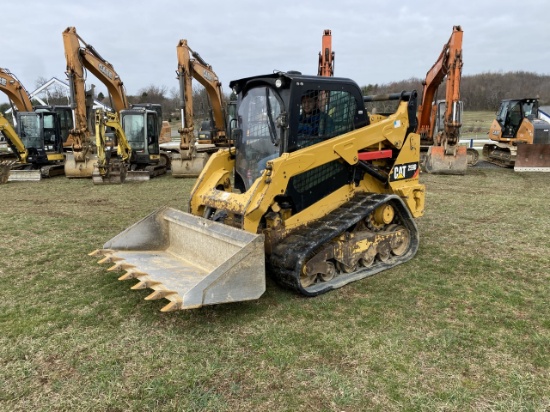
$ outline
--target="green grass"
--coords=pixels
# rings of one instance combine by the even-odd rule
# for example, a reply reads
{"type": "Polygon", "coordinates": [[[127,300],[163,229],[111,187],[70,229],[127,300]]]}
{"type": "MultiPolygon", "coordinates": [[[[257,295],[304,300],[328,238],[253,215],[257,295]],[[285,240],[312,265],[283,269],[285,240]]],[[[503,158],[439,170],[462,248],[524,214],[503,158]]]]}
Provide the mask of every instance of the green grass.
{"type": "Polygon", "coordinates": [[[466,177],[421,175],[427,189],[425,217],[418,219],[421,241],[418,255],[408,263],[316,298],[302,298],[268,281],[267,292],[257,301],[206,307],[198,310],[160,313],[165,301],[143,301],[148,291],[130,291],[131,281],[123,282],[86,254],[161,205],[168,205],[185,210],[192,181],[161,177],[145,183],[130,183],[119,186],[93,186],[89,180],[50,179],[37,183],[13,182],[0,186],[0,225],[3,241],[0,247],[1,310],[0,315],[0,410],[19,411],[129,411],[300,411],[547,411],[550,407],[550,236],[548,230],[548,202],[550,190],[547,174],[522,174],[504,169],[471,169],[466,177]]]}
{"type": "Polygon", "coordinates": [[[494,111],[464,111],[462,117],[462,124],[460,132],[462,138],[473,138],[486,139],[492,122],[496,116],[494,111]]]}

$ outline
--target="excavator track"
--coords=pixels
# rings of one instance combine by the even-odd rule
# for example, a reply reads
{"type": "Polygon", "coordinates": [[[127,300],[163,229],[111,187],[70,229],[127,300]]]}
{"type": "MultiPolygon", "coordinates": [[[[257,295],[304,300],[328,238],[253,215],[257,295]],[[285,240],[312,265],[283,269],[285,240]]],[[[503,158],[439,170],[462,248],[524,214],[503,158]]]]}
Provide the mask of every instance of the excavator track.
{"type": "Polygon", "coordinates": [[[291,233],[274,247],[268,261],[269,272],[277,282],[306,296],[315,296],[343,286],[349,283],[375,274],[407,261],[415,255],[419,244],[418,231],[412,216],[399,196],[379,194],[363,194],[357,196],[334,211],[308,226],[302,227],[291,233]],[[374,223],[372,218],[376,211],[390,206],[395,213],[390,223],[381,225],[374,223]],[[362,248],[361,255],[356,253],[362,248]]]}

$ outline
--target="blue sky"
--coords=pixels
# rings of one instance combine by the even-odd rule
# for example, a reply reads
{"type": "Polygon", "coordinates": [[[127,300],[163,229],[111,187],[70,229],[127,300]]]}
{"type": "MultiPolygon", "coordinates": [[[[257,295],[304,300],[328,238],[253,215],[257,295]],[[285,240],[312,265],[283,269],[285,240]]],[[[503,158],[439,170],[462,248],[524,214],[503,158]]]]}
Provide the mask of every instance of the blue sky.
{"type": "MultiPolygon", "coordinates": [[[[110,62],[125,83],[128,94],[136,94],[138,90],[151,84],[165,87],[168,91],[176,89],[176,45],[180,39],[187,39],[190,46],[210,64],[221,80],[225,92],[229,92],[229,80],[280,70],[296,70],[315,75],[323,30],[331,29],[333,48],[336,54],[335,66],[336,76],[353,78],[359,85],[388,83],[413,77],[423,78],[450,37],[453,25],[460,25],[464,32],[464,75],[522,70],[550,75],[550,2],[527,0],[520,1],[497,0],[451,2],[432,0],[393,0],[387,1],[313,0],[266,2],[243,0],[231,2],[218,0],[204,1],[108,1],[80,2],[68,0],[52,0],[40,3],[30,0],[6,0],[2,7],[3,18],[0,40],[0,67],[10,69],[30,91],[34,89],[38,78],[65,77],[65,61],[62,39],[63,30],[73,25],[81,37],[110,62]]],[[[107,89],[90,75],[88,80],[97,85],[96,92],[107,89]]],[[[8,101],[4,95],[0,95],[0,102],[8,101]]]]}

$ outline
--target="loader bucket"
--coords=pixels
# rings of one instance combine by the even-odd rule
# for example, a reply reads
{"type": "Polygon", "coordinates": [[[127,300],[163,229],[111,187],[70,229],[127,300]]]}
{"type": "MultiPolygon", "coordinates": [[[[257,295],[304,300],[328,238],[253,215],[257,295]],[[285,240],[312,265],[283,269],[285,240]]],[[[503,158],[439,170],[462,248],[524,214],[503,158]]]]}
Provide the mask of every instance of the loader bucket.
{"type": "Polygon", "coordinates": [[[514,171],[521,172],[550,172],[550,144],[521,144],[517,146],[517,152],[514,167],[514,171]]]}
{"type": "Polygon", "coordinates": [[[131,289],[142,289],[149,288],[154,291],[144,299],[149,300],[165,298],[170,301],[161,311],[196,308],[208,305],[257,299],[265,292],[265,273],[264,236],[254,234],[170,208],[163,208],[153,213],[125,230],[107,242],[102,249],[91,252],[91,256],[105,256],[98,263],[112,262],[111,271],[122,270],[127,271],[118,280],[135,279],[140,281],[131,289]]]}
{"type": "Polygon", "coordinates": [[[174,155],[171,160],[171,168],[173,177],[183,178],[187,178],[198,177],[206,164],[209,158],[210,157],[208,153],[203,152],[201,153],[197,153],[191,158],[187,158],[183,157],[179,154],[174,155]]]}
{"type": "Polygon", "coordinates": [[[96,155],[87,156],[85,160],[77,162],[74,157],[74,153],[67,153],[66,157],[65,166],[65,175],[70,178],[90,178],[93,174],[94,164],[97,164],[98,160],[96,155]]]}
{"type": "Polygon", "coordinates": [[[458,146],[455,155],[449,155],[445,154],[444,146],[431,146],[428,150],[428,152],[424,166],[426,171],[433,174],[441,174],[464,175],[466,172],[468,163],[467,148],[464,146],[458,146]]]}

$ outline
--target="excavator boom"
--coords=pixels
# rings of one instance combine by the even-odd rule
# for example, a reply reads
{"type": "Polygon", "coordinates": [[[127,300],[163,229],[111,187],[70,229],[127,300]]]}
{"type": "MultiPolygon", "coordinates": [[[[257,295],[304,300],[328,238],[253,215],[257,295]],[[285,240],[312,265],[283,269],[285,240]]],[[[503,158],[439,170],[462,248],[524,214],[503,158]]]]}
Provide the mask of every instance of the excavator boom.
{"type": "Polygon", "coordinates": [[[326,29],[328,30],[324,30],[322,38],[322,47],[319,53],[318,75],[321,76],[328,76],[326,77],[334,76],[334,66],[335,54],[332,50],[332,41],[331,30],[326,29]]]}
{"type": "Polygon", "coordinates": [[[14,74],[5,68],[0,68],[0,91],[5,93],[18,111],[25,111],[29,112],[33,110],[31,100],[27,91],[14,74]]]}
{"type": "Polygon", "coordinates": [[[226,134],[226,117],[223,100],[223,94],[220,81],[210,65],[204,61],[201,56],[190,48],[186,39],[181,39],[177,46],[177,53],[178,65],[177,74],[180,86],[180,106],[182,123],[179,131],[181,140],[179,154],[172,157],[172,177],[197,177],[205,165],[210,155],[221,147],[228,147],[231,143],[226,134]],[[213,124],[209,133],[209,139],[196,142],[195,135],[193,105],[193,90],[192,83],[193,79],[199,82],[206,90],[212,109],[213,124]]]}

